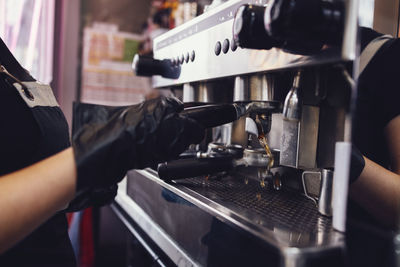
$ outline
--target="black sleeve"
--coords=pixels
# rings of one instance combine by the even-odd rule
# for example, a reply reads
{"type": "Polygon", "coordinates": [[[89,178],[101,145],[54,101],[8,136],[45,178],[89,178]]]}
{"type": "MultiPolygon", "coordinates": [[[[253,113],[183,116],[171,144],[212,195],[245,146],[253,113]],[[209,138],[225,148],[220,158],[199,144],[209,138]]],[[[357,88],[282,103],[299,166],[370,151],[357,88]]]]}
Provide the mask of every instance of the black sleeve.
{"type": "Polygon", "coordinates": [[[0,76],[0,175],[5,174],[20,169],[29,164],[32,156],[35,152],[39,145],[38,142],[40,135],[40,131],[31,111],[16,90],[6,82],[5,83],[4,77],[0,76]]]}
{"type": "Polygon", "coordinates": [[[383,106],[383,117],[385,124],[389,123],[392,119],[399,115],[400,115],[400,40],[396,39],[386,52],[384,52],[382,61],[384,66],[382,70],[382,78],[383,90],[379,94],[382,102],[387,104],[383,106]]]}
{"type": "MultiPolygon", "coordinates": [[[[39,127],[36,122],[30,108],[28,107],[14,87],[11,85],[12,81],[5,81],[9,79],[5,74],[0,74],[0,175],[8,173],[22,168],[31,163],[31,159],[39,145],[40,131],[39,127]]],[[[36,81],[19,63],[12,54],[0,37],[0,64],[4,66],[9,72],[22,81],[36,81]]]]}
{"type": "Polygon", "coordinates": [[[388,42],[383,46],[381,48],[372,59],[360,77],[360,90],[369,90],[373,100],[370,108],[378,113],[381,119],[382,125],[383,126],[387,125],[390,121],[398,115],[400,115],[400,39],[395,39],[388,42]]]}
{"type": "Polygon", "coordinates": [[[378,37],[384,35],[382,34],[377,32],[372,29],[364,27],[360,27],[360,39],[361,37],[360,44],[360,50],[363,51],[368,44],[374,39],[378,37]]]}

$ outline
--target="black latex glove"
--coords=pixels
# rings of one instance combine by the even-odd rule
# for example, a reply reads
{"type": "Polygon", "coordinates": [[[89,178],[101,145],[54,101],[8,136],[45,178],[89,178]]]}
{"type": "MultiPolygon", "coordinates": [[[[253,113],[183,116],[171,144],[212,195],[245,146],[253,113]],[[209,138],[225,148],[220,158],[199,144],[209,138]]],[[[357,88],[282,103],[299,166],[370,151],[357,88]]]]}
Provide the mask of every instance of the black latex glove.
{"type": "Polygon", "coordinates": [[[351,184],[355,182],[358,178],[363,170],[365,166],[365,161],[362,154],[361,153],[354,145],[352,145],[351,158],[350,172],[349,179],[349,183],[351,184]]]}
{"type": "Polygon", "coordinates": [[[203,139],[204,129],[195,121],[179,114],[183,109],[183,104],[174,98],[161,97],[132,106],[115,108],[86,104],[79,104],[75,107],[75,111],[80,114],[77,119],[85,118],[86,122],[80,129],[73,129],[77,132],[73,136],[73,145],[78,177],[77,182],[77,197],[94,189],[103,189],[119,182],[129,169],[142,169],[148,167],[155,167],[158,163],[174,159],[187,148],[190,144],[199,142],[203,139]]]}
{"type": "MultiPolygon", "coordinates": [[[[108,120],[116,113],[127,107],[116,107],[97,105],[74,103],[73,114],[72,135],[75,135],[85,124],[94,123],[102,124],[108,120]]],[[[116,184],[111,186],[100,188],[94,188],[76,195],[74,199],[69,204],[65,212],[75,212],[90,207],[99,207],[110,204],[114,199],[117,194],[118,186],[116,184]]]]}

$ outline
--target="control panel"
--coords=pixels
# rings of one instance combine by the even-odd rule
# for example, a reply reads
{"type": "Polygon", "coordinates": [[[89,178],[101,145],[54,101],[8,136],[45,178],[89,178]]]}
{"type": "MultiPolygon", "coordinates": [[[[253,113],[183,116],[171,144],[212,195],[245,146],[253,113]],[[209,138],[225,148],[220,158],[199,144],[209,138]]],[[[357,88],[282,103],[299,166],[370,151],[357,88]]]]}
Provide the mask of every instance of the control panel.
{"type": "MultiPolygon", "coordinates": [[[[292,53],[284,48],[291,48],[290,44],[296,43],[296,39],[291,39],[289,43],[279,38],[269,39],[270,34],[265,26],[265,11],[273,4],[279,2],[286,4],[291,1],[295,3],[307,1],[279,0],[256,0],[252,1],[246,0],[231,0],[172,30],[156,38],[154,42],[154,58],[158,60],[169,60],[172,66],[179,70],[179,78],[169,78],[158,75],[153,76],[153,86],[157,88],[172,86],[187,83],[260,72],[265,72],[308,65],[322,64],[343,61],[353,60],[356,47],[348,47],[347,43],[352,43],[345,37],[357,32],[357,17],[351,18],[351,12],[344,12],[344,2],[340,5],[343,9],[338,11],[337,5],[335,5],[336,10],[326,8],[320,12],[328,13],[328,19],[320,19],[332,29],[336,24],[332,22],[340,16],[340,21],[355,20],[351,23],[347,23],[348,27],[340,30],[340,42],[333,51],[317,53],[313,52],[313,56],[308,56],[304,53],[292,53]],[[347,45],[347,49],[342,48],[347,45]]],[[[274,27],[281,27],[282,23],[295,23],[291,20],[282,22],[287,14],[297,14],[298,10],[307,14],[308,10],[302,7],[293,11],[280,13],[278,24],[274,21],[274,27]]],[[[314,34],[320,28],[309,28],[314,34]]],[[[287,36],[293,36],[293,32],[284,32],[287,36]]]]}

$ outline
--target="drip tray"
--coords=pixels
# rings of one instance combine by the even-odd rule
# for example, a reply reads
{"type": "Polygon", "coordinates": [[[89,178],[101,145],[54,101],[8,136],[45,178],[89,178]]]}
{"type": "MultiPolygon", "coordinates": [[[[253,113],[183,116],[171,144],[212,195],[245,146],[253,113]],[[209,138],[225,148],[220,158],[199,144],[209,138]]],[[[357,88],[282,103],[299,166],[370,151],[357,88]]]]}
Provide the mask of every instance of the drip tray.
{"type": "MultiPolygon", "coordinates": [[[[230,241],[232,248],[241,247],[245,244],[247,249],[256,255],[262,255],[270,260],[274,257],[279,266],[285,266],[284,262],[294,262],[311,263],[310,260],[317,260],[321,262],[338,264],[343,258],[345,240],[343,235],[332,228],[332,218],[320,215],[315,204],[300,193],[287,190],[276,191],[268,186],[262,188],[259,182],[251,179],[247,180],[226,176],[218,178],[208,179],[204,177],[190,178],[166,183],[157,177],[157,173],[152,170],[130,172],[128,178],[128,196],[147,213],[150,218],[196,261],[203,265],[208,265],[210,258],[211,245],[209,240],[217,240],[212,244],[219,244],[221,239],[230,241]]],[[[237,254],[232,252],[227,252],[230,256],[237,254]]],[[[226,243],[218,247],[226,247],[226,243]]],[[[220,255],[222,250],[218,250],[220,255]]]]}
{"type": "Polygon", "coordinates": [[[292,232],[312,234],[328,234],[333,231],[332,228],[331,218],[323,216],[319,214],[317,208],[313,202],[297,192],[285,191],[286,190],[277,191],[267,186],[262,188],[260,184],[253,180],[246,181],[235,179],[231,177],[226,177],[216,180],[207,180],[202,177],[187,179],[177,182],[177,185],[185,187],[229,209],[247,220],[264,227],[270,227],[289,230],[292,232]]]}

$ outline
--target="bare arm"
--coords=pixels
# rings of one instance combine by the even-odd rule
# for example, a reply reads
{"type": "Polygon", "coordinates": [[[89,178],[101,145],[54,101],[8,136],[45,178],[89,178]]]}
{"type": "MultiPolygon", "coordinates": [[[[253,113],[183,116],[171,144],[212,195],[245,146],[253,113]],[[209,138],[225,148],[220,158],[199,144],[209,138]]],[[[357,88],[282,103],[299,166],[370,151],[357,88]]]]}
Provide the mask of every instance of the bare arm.
{"type": "Polygon", "coordinates": [[[358,203],[385,225],[393,227],[397,227],[400,210],[400,116],[398,116],[389,122],[385,129],[386,137],[391,159],[392,172],[386,169],[370,160],[365,157],[365,167],[360,176],[350,187],[350,197],[358,203]]]}
{"type": "Polygon", "coordinates": [[[30,233],[58,211],[66,207],[75,194],[76,180],[76,168],[72,148],[69,148],[51,157],[31,166],[4,176],[0,177],[0,254],[30,233]]]}

